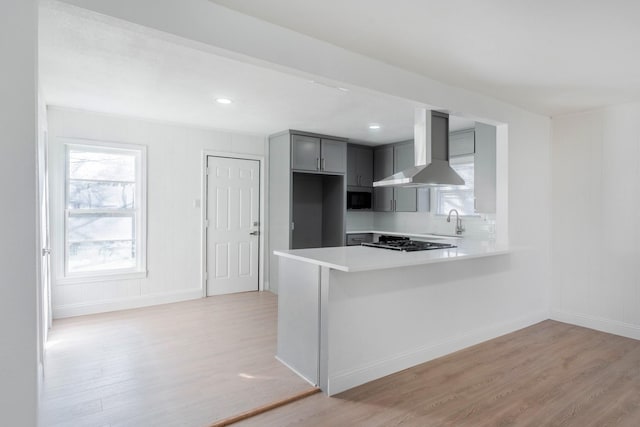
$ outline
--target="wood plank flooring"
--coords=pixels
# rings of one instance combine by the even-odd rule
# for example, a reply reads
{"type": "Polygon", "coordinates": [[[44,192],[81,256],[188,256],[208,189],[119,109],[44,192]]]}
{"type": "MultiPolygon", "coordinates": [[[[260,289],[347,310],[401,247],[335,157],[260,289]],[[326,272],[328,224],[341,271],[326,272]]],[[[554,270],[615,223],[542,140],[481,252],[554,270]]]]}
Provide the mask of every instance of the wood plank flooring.
{"type": "Polygon", "coordinates": [[[640,341],[625,338],[553,321],[545,321],[538,324],[364,385],[331,398],[321,395],[315,395],[242,422],[237,426],[512,426],[640,426],[640,341]]]}
{"type": "Polygon", "coordinates": [[[40,425],[44,427],[74,426],[205,426],[219,420],[309,389],[310,385],[275,360],[277,299],[272,293],[251,292],[118,312],[56,320],[50,334],[45,370],[46,375],[40,408],[40,425]]]}

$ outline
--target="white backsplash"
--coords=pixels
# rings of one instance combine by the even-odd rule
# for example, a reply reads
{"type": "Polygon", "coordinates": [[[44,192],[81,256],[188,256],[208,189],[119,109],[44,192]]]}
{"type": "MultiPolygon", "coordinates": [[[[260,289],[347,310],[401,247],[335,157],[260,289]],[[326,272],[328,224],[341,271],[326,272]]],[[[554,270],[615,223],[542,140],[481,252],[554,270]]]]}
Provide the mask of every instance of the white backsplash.
{"type": "Polygon", "coordinates": [[[372,230],[374,226],[374,218],[375,212],[367,211],[347,211],[346,216],[346,231],[357,230],[372,230]]]}
{"type": "MultiPolygon", "coordinates": [[[[358,230],[374,230],[413,233],[420,233],[455,234],[455,221],[447,222],[445,215],[437,215],[427,212],[360,212],[348,211],[346,218],[347,230],[351,231],[358,230]]],[[[464,237],[484,239],[491,238],[495,227],[495,215],[484,214],[479,216],[467,217],[462,218],[463,224],[465,228],[464,237]]]]}

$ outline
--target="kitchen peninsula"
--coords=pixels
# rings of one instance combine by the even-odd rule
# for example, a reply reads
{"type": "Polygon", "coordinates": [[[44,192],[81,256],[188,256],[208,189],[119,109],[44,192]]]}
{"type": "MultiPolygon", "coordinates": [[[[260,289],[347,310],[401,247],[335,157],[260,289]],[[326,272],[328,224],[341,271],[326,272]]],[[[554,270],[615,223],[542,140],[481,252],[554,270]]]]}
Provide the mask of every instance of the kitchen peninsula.
{"type": "Polygon", "coordinates": [[[363,246],[339,247],[273,251],[279,258],[278,344],[277,358],[312,384],[317,385],[329,396],[482,341],[500,333],[499,328],[477,328],[478,324],[496,323],[482,308],[482,300],[491,295],[482,295],[486,290],[474,285],[474,277],[498,280],[510,264],[509,250],[492,242],[461,239],[440,240],[457,245],[452,248],[412,252],[403,252],[363,246]]]}

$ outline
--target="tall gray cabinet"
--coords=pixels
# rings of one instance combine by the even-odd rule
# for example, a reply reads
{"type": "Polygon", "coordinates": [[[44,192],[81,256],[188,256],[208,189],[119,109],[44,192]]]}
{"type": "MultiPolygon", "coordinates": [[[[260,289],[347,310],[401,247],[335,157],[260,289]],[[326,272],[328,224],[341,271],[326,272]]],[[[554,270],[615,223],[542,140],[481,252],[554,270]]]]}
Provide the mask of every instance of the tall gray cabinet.
{"type": "Polygon", "coordinates": [[[269,137],[269,266],[268,271],[269,285],[272,290],[277,291],[278,281],[278,257],[273,255],[273,250],[281,250],[320,247],[343,246],[345,237],[345,206],[347,155],[347,139],[316,134],[300,131],[289,130],[269,137]]]}

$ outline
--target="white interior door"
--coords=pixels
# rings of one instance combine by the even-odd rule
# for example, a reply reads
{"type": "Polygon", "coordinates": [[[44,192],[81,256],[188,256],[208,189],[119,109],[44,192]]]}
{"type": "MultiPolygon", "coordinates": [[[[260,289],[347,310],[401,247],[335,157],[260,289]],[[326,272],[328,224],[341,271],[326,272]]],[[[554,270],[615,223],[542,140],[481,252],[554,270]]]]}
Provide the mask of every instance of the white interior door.
{"type": "Polygon", "coordinates": [[[253,160],[207,156],[207,296],[214,295],[259,290],[259,226],[260,178],[259,161],[253,160]]]}
{"type": "Polygon", "coordinates": [[[45,133],[38,141],[38,183],[39,195],[40,237],[41,260],[40,289],[38,293],[38,319],[40,324],[38,329],[39,339],[39,353],[40,361],[44,370],[45,349],[48,336],[48,331],[52,324],[51,312],[50,245],[49,212],[48,157],[48,149],[47,134],[45,133]]]}

